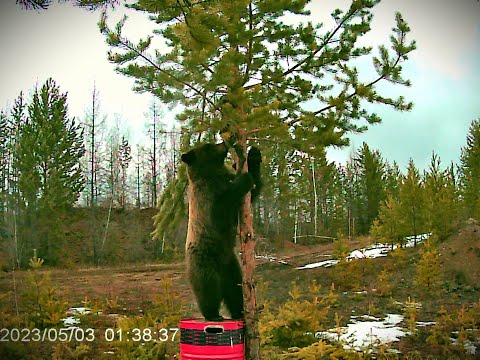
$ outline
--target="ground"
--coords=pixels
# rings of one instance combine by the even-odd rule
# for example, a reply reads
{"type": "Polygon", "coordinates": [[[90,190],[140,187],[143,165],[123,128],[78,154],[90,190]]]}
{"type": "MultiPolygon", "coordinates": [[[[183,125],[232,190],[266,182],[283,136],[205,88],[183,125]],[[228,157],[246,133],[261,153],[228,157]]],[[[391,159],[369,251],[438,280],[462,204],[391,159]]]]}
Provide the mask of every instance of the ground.
{"type": "MultiPolygon", "coordinates": [[[[347,269],[338,265],[330,268],[320,268],[297,270],[299,266],[324,260],[334,253],[334,244],[327,244],[308,246],[290,243],[284,244],[282,251],[259,258],[257,266],[257,288],[260,293],[260,301],[268,300],[274,308],[290,299],[288,283],[297,282],[302,290],[307,291],[307,285],[314,280],[328,293],[333,283],[338,298],[335,313],[341,317],[341,326],[346,326],[352,315],[369,315],[382,318],[391,313],[396,314],[403,313],[407,299],[422,304],[416,321],[432,321],[442,307],[448,310],[460,309],[463,303],[467,308],[479,300],[480,241],[478,224],[471,221],[459,227],[449,239],[440,245],[439,249],[444,277],[444,285],[441,296],[429,296],[428,292],[415,287],[412,280],[415,275],[415,265],[419,257],[419,248],[402,249],[402,255],[391,255],[376,259],[358,260],[342,266],[354,266],[347,269]],[[391,293],[385,296],[380,293],[378,275],[384,268],[390,273],[391,293]]],[[[152,308],[157,307],[165,280],[169,278],[177,297],[175,301],[184,303],[183,317],[201,317],[185,277],[184,262],[178,261],[171,264],[145,264],[105,267],[82,267],[66,269],[55,269],[43,268],[39,271],[50,271],[52,285],[57,288],[57,297],[66,301],[68,307],[88,306],[101,309],[102,313],[95,316],[81,318],[82,325],[92,327],[101,332],[110,327],[114,329],[119,318],[130,319],[149,312],[152,308]]],[[[19,311],[23,308],[27,271],[2,271],[0,276],[0,307],[14,308],[17,299],[19,311]]],[[[418,348],[418,344],[403,338],[396,346],[404,351],[418,348]]],[[[368,239],[358,239],[347,244],[351,250],[364,246],[368,239]]],[[[96,344],[93,349],[108,352],[108,345],[96,344]]],[[[171,327],[179,326],[177,322],[164,325],[171,327]]],[[[331,318],[332,328],[336,321],[331,318]]],[[[104,358],[115,359],[111,356],[104,358]]]]}

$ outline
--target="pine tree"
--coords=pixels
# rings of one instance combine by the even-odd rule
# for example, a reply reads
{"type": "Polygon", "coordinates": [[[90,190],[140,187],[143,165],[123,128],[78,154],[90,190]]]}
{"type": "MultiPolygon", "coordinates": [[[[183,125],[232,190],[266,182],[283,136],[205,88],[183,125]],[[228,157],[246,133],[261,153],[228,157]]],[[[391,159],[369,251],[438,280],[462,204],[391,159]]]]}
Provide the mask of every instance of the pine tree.
{"type": "Polygon", "coordinates": [[[419,172],[412,159],[410,159],[407,172],[400,187],[400,207],[401,217],[404,221],[408,235],[411,235],[415,237],[415,246],[416,244],[417,235],[421,234],[425,229],[425,194],[424,189],[419,172]]]}
{"type": "Polygon", "coordinates": [[[460,161],[460,183],[463,207],[465,214],[463,215],[467,218],[471,218],[480,219],[480,137],[480,118],[471,122],[467,139],[467,144],[462,149],[460,161]]]}
{"type": "Polygon", "coordinates": [[[342,199],[341,194],[341,186],[339,183],[339,176],[336,164],[332,162],[327,162],[326,156],[325,154],[316,159],[316,166],[315,170],[318,196],[319,218],[319,228],[322,234],[322,235],[332,237],[337,235],[338,231],[342,226],[344,220],[343,211],[343,205],[340,204],[342,199]]]}
{"type": "Polygon", "coordinates": [[[428,240],[421,251],[421,257],[417,264],[414,282],[417,287],[420,294],[429,296],[438,294],[441,289],[442,276],[439,255],[439,253],[430,240],[428,240]]]}
{"type": "Polygon", "coordinates": [[[374,220],[378,216],[380,204],[385,200],[384,162],[378,151],[371,150],[365,142],[362,147],[356,155],[353,162],[358,169],[360,175],[357,180],[359,184],[359,188],[360,192],[357,194],[357,198],[361,199],[358,220],[359,233],[363,234],[367,234],[374,220]]]}
{"type": "Polygon", "coordinates": [[[426,217],[426,222],[429,230],[435,234],[441,239],[445,238],[451,231],[455,223],[457,216],[457,206],[456,191],[452,175],[448,170],[440,171],[440,158],[433,152],[428,172],[425,173],[425,195],[426,217]]]}
{"type": "Polygon", "coordinates": [[[400,185],[402,181],[402,174],[397,163],[394,160],[393,164],[386,163],[385,174],[385,184],[386,194],[390,195],[399,200],[399,193],[400,185]]]}
{"type": "Polygon", "coordinates": [[[352,157],[344,167],[343,186],[346,203],[347,221],[347,233],[349,238],[352,238],[357,235],[362,234],[362,221],[364,217],[364,205],[366,202],[362,192],[362,188],[361,177],[362,177],[361,170],[355,163],[352,157]]]}
{"type": "Polygon", "coordinates": [[[30,229],[38,226],[32,237],[34,244],[40,251],[45,253],[44,258],[48,261],[57,262],[63,239],[60,215],[63,211],[71,207],[77,200],[85,184],[80,165],[80,160],[85,151],[83,145],[83,132],[74,120],[68,117],[67,94],[62,94],[53,79],[48,79],[40,89],[36,89],[33,95],[32,101],[28,107],[28,117],[22,128],[15,155],[17,168],[19,173],[18,188],[26,208],[27,224],[30,229]]]}
{"type": "MultiPolygon", "coordinates": [[[[366,102],[386,104],[400,110],[409,110],[413,106],[401,97],[393,99],[380,95],[376,89],[377,83],[383,80],[398,84],[411,85],[401,75],[401,64],[415,47],[415,42],[408,43],[406,38],[410,28],[397,12],[391,52],[384,46],[379,46],[379,56],[373,56],[373,66],[377,74],[367,81],[360,81],[357,69],[349,60],[370,54],[372,48],[356,46],[357,40],[369,31],[372,18],[371,9],[379,2],[375,0],[355,0],[345,12],[338,9],[331,14],[337,24],[333,30],[325,31],[311,22],[294,25],[284,23],[281,18],[288,12],[298,15],[307,15],[307,0],[291,1],[236,0],[232,1],[169,1],[159,2],[141,0],[129,5],[133,9],[152,14],[151,18],[161,27],[154,33],[169,45],[168,51],[149,52],[152,37],[140,40],[136,45],[122,35],[123,19],[113,31],[108,27],[104,15],[99,25],[110,46],[118,50],[109,52],[109,59],[116,64],[119,72],[135,79],[135,90],[152,92],[164,102],[184,104],[184,111],[177,118],[187,123],[192,134],[202,134],[205,139],[220,132],[230,134],[223,138],[236,149],[231,151],[239,171],[248,171],[245,159],[248,145],[255,141],[282,142],[295,149],[314,154],[329,145],[346,145],[349,141],[344,135],[354,131],[365,131],[367,127],[358,125],[357,120],[365,120],[370,124],[379,122],[381,118],[363,108],[366,102]],[[309,100],[316,100],[319,106],[314,110],[307,110],[301,105],[309,100]],[[335,73],[329,82],[324,76],[325,72],[335,73]]],[[[250,200],[247,195],[240,216],[240,234],[244,267],[244,293],[246,298],[247,358],[260,358],[258,336],[255,317],[255,302],[253,278],[254,260],[254,241],[250,200]]]]}
{"type": "Polygon", "coordinates": [[[349,221],[348,200],[346,192],[347,184],[345,168],[339,165],[336,165],[333,179],[331,199],[332,207],[332,212],[331,227],[332,231],[332,236],[339,238],[343,237],[347,234],[349,234],[349,221]]]}
{"type": "Polygon", "coordinates": [[[23,231],[16,231],[25,229],[25,207],[19,193],[19,173],[18,164],[16,156],[20,137],[26,122],[26,108],[27,106],[22,91],[15,100],[8,119],[9,123],[10,140],[7,147],[9,159],[8,163],[7,180],[8,191],[7,202],[8,212],[6,220],[6,230],[10,235],[13,250],[12,254],[14,266],[20,267],[24,259],[24,253],[31,241],[32,236],[23,236],[23,231]]]}
{"type": "Polygon", "coordinates": [[[380,206],[378,218],[375,220],[371,229],[371,234],[381,242],[391,244],[393,250],[395,244],[402,243],[402,238],[407,235],[405,231],[405,219],[403,219],[400,209],[400,204],[396,198],[390,195],[389,195],[386,201],[380,206]]]}

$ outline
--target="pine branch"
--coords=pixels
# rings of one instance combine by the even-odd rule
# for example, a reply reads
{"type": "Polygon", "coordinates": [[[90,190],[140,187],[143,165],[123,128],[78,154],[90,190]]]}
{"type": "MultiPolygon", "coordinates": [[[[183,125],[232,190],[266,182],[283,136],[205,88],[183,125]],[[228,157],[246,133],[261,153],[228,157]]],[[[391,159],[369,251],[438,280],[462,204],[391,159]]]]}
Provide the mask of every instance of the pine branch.
{"type": "MultiPolygon", "coordinates": [[[[104,13],[99,24],[101,33],[102,32],[105,36],[114,38],[114,44],[110,44],[119,48],[123,48],[135,55],[131,58],[128,58],[129,61],[139,58],[143,59],[148,64],[156,70],[166,75],[175,81],[194,91],[198,95],[206,102],[210,104],[212,108],[222,113],[221,109],[213,102],[200,90],[194,86],[176,76],[170,72],[162,68],[148,56],[146,55],[144,51],[147,47],[149,43],[143,44],[144,49],[140,50],[128,40],[120,35],[120,31],[125,19],[117,25],[117,34],[113,33],[106,25],[106,14],[104,13]]],[[[114,59],[113,62],[119,62],[114,59]]]]}
{"type": "Polygon", "coordinates": [[[141,58],[160,72],[165,74],[181,84],[189,88],[202,97],[202,99],[210,104],[213,108],[221,113],[221,109],[217,107],[215,103],[208,99],[205,94],[204,94],[199,90],[187,82],[180,79],[171,73],[164,69],[163,69],[152,60],[148,56],[143,53],[139,51],[125,39],[120,39],[120,44],[129,50],[134,52],[137,56],[141,58]]]}
{"type": "Polygon", "coordinates": [[[300,67],[308,61],[314,58],[318,53],[324,49],[326,45],[328,45],[330,41],[334,36],[343,26],[359,9],[354,9],[344,17],[341,22],[339,22],[337,26],[334,30],[327,38],[320,47],[316,50],[310,55],[290,68],[283,72],[282,77],[285,77],[300,67]]]}
{"type": "MultiPolygon", "coordinates": [[[[388,74],[383,74],[376,79],[364,86],[362,87],[365,88],[370,88],[390,74],[386,73],[388,74]]],[[[323,112],[336,106],[337,105],[330,105],[314,112],[312,114],[317,115],[323,112]]],[[[354,92],[349,95],[345,98],[345,101],[347,101],[354,97],[354,96],[358,94],[358,89],[361,87],[357,87],[354,92]]],[[[392,70],[397,66],[402,56],[400,54],[397,58],[392,70]]],[[[290,124],[288,125],[293,125],[294,122],[290,124]]]]}
{"type": "MultiPolygon", "coordinates": [[[[321,51],[328,45],[334,36],[343,26],[360,8],[354,8],[339,22],[337,26],[333,31],[321,45],[315,51],[305,58],[293,66],[283,72],[278,78],[284,78],[288,75],[292,73],[297,69],[312,59],[321,51]]],[[[244,88],[246,89],[250,89],[258,85],[263,86],[270,82],[273,79],[269,78],[271,79],[261,81],[260,83],[250,85],[244,88]]]]}

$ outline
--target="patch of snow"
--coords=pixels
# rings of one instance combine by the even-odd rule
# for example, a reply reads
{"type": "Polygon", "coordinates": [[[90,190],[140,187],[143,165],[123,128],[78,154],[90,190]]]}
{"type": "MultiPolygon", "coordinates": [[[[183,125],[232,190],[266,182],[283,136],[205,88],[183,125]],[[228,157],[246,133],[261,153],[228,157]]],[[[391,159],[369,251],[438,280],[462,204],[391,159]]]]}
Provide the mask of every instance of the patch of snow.
{"type": "MultiPolygon", "coordinates": [[[[353,294],[358,295],[366,295],[369,293],[365,290],[363,291],[357,291],[353,292],[353,294]]],[[[343,292],[343,295],[347,295],[350,293],[348,292],[343,292]]]]}
{"type": "Polygon", "coordinates": [[[289,265],[288,264],[285,260],[279,259],[276,257],[269,255],[255,255],[255,258],[258,259],[262,259],[266,260],[270,262],[275,262],[280,263],[285,265],[289,265]]]}
{"type": "Polygon", "coordinates": [[[381,246],[375,245],[375,247],[351,251],[353,252],[346,258],[349,260],[360,259],[371,258],[375,258],[387,256],[387,253],[391,250],[385,246],[381,246]]]}
{"type": "Polygon", "coordinates": [[[416,322],[416,326],[419,327],[425,327],[432,326],[436,325],[436,322],[432,321],[428,321],[430,322],[416,322]]]}
{"type": "MultiPolygon", "coordinates": [[[[80,320],[78,316],[90,314],[91,310],[85,307],[70,307],[66,312],[66,314],[70,316],[68,316],[62,319],[61,319],[66,327],[71,327],[80,324],[80,320]]],[[[96,313],[101,315],[101,312],[96,313]]]]}
{"type": "Polygon", "coordinates": [[[73,317],[75,316],[70,316],[62,319],[65,327],[76,327],[74,326],[80,324],[80,319],[73,317]]]}
{"type": "MultiPolygon", "coordinates": [[[[476,355],[477,349],[477,348],[470,340],[466,340],[463,345],[464,349],[470,354],[472,355],[476,355]]],[[[457,339],[451,338],[452,342],[453,345],[457,345],[458,346],[459,344],[457,339]]]]}
{"type": "Polygon", "coordinates": [[[339,329],[334,329],[324,332],[318,332],[314,335],[318,338],[343,341],[345,343],[344,348],[359,351],[363,348],[370,346],[375,346],[392,342],[399,341],[399,338],[404,336],[407,334],[397,325],[402,322],[404,318],[402,315],[392,314],[388,314],[383,321],[377,318],[369,317],[370,321],[357,321],[353,319],[352,323],[339,329]]]}
{"type": "MultiPolygon", "coordinates": [[[[398,248],[397,244],[392,247],[392,246],[388,244],[382,244],[378,243],[365,248],[354,250],[347,256],[347,260],[352,261],[350,260],[364,259],[368,258],[371,259],[381,257],[385,257],[389,252],[398,248]]],[[[430,237],[431,233],[424,233],[416,236],[416,241],[414,236],[410,236],[403,238],[406,242],[405,247],[413,247],[416,243],[417,245],[426,240],[430,237]]],[[[339,261],[331,259],[320,262],[308,264],[301,267],[297,267],[296,269],[310,269],[320,267],[325,267],[325,268],[333,266],[339,263],[339,261]]]]}
{"type": "Polygon", "coordinates": [[[73,315],[71,316],[79,315],[83,315],[90,314],[91,310],[85,307],[72,307],[66,311],[67,315],[73,315]]]}
{"type": "Polygon", "coordinates": [[[324,261],[310,264],[300,267],[295,268],[300,270],[303,269],[308,269],[320,267],[324,267],[327,268],[336,265],[340,261],[336,260],[326,260],[324,261]]]}
{"type": "Polygon", "coordinates": [[[431,233],[423,233],[425,234],[420,234],[416,236],[416,242],[415,240],[415,236],[412,235],[412,236],[405,237],[404,240],[406,240],[406,247],[411,247],[415,246],[415,241],[417,245],[422,242],[428,239],[431,235],[431,233]]]}

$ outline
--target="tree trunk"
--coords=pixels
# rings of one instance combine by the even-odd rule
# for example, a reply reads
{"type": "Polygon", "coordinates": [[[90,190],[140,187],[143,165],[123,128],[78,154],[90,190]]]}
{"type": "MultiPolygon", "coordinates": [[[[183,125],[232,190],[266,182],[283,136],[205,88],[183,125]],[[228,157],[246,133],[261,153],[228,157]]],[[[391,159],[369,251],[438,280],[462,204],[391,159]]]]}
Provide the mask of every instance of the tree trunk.
{"type": "Polygon", "coordinates": [[[314,236],[317,236],[318,234],[318,198],[316,185],[315,166],[315,158],[312,158],[311,162],[312,178],[314,197],[314,236]]]}
{"type": "MultiPolygon", "coordinates": [[[[260,339],[258,325],[258,313],[254,277],[256,263],[255,258],[255,246],[253,222],[251,207],[251,196],[248,192],[242,205],[239,216],[239,225],[242,256],[243,282],[244,309],[245,331],[245,360],[261,360],[260,349],[260,339]]],[[[244,138],[240,140],[243,151],[243,158],[246,159],[246,142],[244,138]]],[[[248,172],[248,166],[246,160],[243,165],[242,172],[248,172]]]]}

